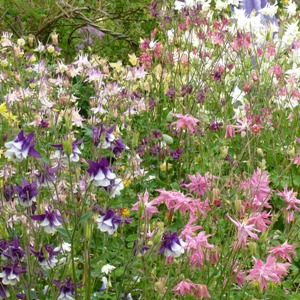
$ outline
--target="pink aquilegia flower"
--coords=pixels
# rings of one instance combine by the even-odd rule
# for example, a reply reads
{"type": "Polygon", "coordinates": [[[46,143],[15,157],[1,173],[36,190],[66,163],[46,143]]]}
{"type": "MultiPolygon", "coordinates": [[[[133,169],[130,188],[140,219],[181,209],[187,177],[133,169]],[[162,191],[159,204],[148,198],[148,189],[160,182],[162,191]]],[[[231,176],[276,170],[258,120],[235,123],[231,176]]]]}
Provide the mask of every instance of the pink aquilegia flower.
{"type": "Polygon", "coordinates": [[[270,248],[268,252],[272,255],[276,257],[276,258],[280,258],[284,260],[289,260],[287,261],[292,262],[292,256],[296,257],[297,256],[295,250],[295,245],[288,245],[286,240],[282,245],[275,246],[270,248]]]}
{"type": "Polygon", "coordinates": [[[278,195],[283,197],[287,204],[288,204],[287,209],[288,210],[293,209],[297,211],[300,211],[300,200],[295,197],[295,194],[292,188],[290,191],[286,185],[283,192],[277,192],[278,195]]]}
{"type": "Polygon", "coordinates": [[[146,191],[144,194],[144,195],[139,194],[138,197],[139,201],[134,204],[131,210],[133,211],[137,211],[139,208],[140,206],[143,210],[143,213],[142,218],[145,218],[145,215],[147,219],[151,219],[153,214],[156,213],[160,213],[158,209],[153,205],[153,200],[152,202],[148,202],[149,198],[149,195],[147,189],[146,191]]]}
{"type": "Polygon", "coordinates": [[[188,175],[188,177],[191,182],[192,183],[186,184],[183,186],[189,188],[190,193],[194,192],[199,196],[203,196],[211,184],[213,179],[216,177],[214,176],[212,176],[208,171],[203,177],[198,171],[196,175],[188,175]]]}
{"type": "Polygon", "coordinates": [[[246,244],[248,236],[256,240],[258,240],[258,235],[252,232],[253,231],[259,232],[259,230],[254,228],[254,224],[248,224],[248,220],[244,220],[242,223],[233,219],[227,214],[227,216],[233,224],[237,227],[238,233],[238,242],[237,246],[242,246],[246,244]]]}
{"type": "Polygon", "coordinates": [[[185,296],[187,294],[193,294],[193,290],[196,288],[196,284],[193,283],[188,281],[180,281],[173,289],[173,291],[176,295],[179,294],[182,296],[185,296]]]}
{"type": "Polygon", "coordinates": [[[254,266],[250,271],[249,269],[249,274],[246,278],[246,280],[257,282],[258,281],[260,286],[260,290],[262,291],[267,288],[268,282],[273,282],[279,284],[281,280],[282,277],[286,276],[288,272],[288,267],[292,264],[288,263],[280,263],[276,262],[276,260],[274,256],[270,255],[267,258],[266,263],[263,263],[263,261],[254,257],[255,262],[254,266]]]}
{"type": "Polygon", "coordinates": [[[265,211],[262,212],[257,212],[251,215],[248,220],[248,224],[254,224],[257,229],[261,232],[265,232],[270,224],[273,222],[267,218],[272,217],[272,214],[270,212],[268,213],[265,211]]]}
{"type": "Polygon", "coordinates": [[[193,135],[196,131],[197,123],[199,123],[199,120],[188,114],[187,115],[177,114],[172,114],[172,116],[179,118],[178,120],[172,123],[171,122],[171,126],[176,125],[176,129],[178,132],[181,128],[182,129],[188,128],[188,129],[193,135]]]}
{"type": "Polygon", "coordinates": [[[271,182],[268,180],[269,176],[267,172],[262,170],[258,168],[254,173],[252,177],[244,181],[241,186],[247,193],[247,197],[250,197],[249,201],[250,201],[249,205],[255,210],[262,210],[264,206],[265,207],[267,208],[271,208],[271,207],[268,202],[270,200],[272,191],[270,187],[267,185],[271,182]]]}

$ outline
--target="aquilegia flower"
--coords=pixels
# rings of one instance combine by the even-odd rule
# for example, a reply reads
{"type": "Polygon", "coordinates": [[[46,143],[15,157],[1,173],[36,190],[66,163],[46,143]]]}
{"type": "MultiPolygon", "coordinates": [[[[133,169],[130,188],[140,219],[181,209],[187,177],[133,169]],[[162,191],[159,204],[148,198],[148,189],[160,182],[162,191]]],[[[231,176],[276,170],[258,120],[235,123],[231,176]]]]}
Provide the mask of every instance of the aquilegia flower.
{"type": "Polygon", "coordinates": [[[101,232],[106,232],[110,235],[112,235],[117,229],[120,224],[123,223],[123,222],[120,217],[114,211],[110,210],[107,211],[107,212],[102,215],[102,217],[101,217],[96,220],[98,224],[98,230],[99,228],[101,232]]]}
{"type": "Polygon", "coordinates": [[[160,254],[164,253],[166,257],[178,257],[182,254],[184,253],[184,248],[186,244],[179,238],[177,232],[175,232],[171,234],[164,233],[166,234],[163,234],[163,239],[161,247],[159,251],[159,255],[160,254]]]}
{"type": "Polygon", "coordinates": [[[55,250],[51,244],[46,244],[48,245],[43,246],[40,251],[35,251],[32,247],[31,251],[38,259],[38,261],[42,268],[46,270],[52,269],[56,264],[59,261],[54,256],[60,253],[59,249],[58,251],[55,251],[55,250]]]}
{"type": "Polygon", "coordinates": [[[22,182],[21,186],[17,186],[15,187],[16,191],[18,194],[20,204],[25,207],[28,207],[32,205],[33,201],[35,201],[35,197],[38,193],[37,186],[37,181],[31,182],[33,183],[28,183],[26,179],[24,178],[22,181],[22,182]]]}
{"type": "Polygon", "coordinates": [[[106,187],[110,185],[112,180],[116,178],[116,176],[111,170],[108,166],[108,162],[106,158],[104,157],[103,157],[100,162],[95,162],[90,160],[89,163],[90,168],[86,171],[90,174],[90,178],[91,182],[92,180],[94,181],[94,185],[98,187],[106,187]]]}
{"type": "Polygon", "coordinates": [[[7,241],[4,239],[0,240],[0,250],[1,258],[4,260],[9,260],[14,262],[15,263],[22,261],[23,257],[25,256],[25,252],[20,245],[19,240],[17,236],[15,236],[13,240],[14,241],[7,241]]]}
{"type": "Polygon", "coordinates": [[[5,152],[6,157],[13,160],[20,161],[27,158],[28,155],[38,158],[42,157],[41,156],[34,148],[35,144],[34,137],[34,132],[29,133],[28,135],[24,135],[24,131],[22,130],[16,137],[13,141],[7,142],[5,143],[5,147],[9,149],[5,152]]]}
{"type": "Polygon", "coordinates": [[[2,283],[5,285],[16,285],[19,280],[19,275],[23,273],[26,273],[26,269],[25,267],[21,267],[16,263],[13,265],[4,266],[2,267],[2,271],[0,274],[0,278],[2,278],[2,283]]]}
{"type": "Polygon", "coordinates": [[[32,219],[36,221],[42,221],[40,224],[40,226],[44,227],[45,232],[50,233],[55,233],[57,228],[58,228],[62,227],[62,223],[63,221],[59,211],[57,210],[52,210],[45,209],[45,213],[40,215],[32,215],[31,218],[32,219]]]}
{"type": "Polygon", "coordinates": [[[72,296],[74,296],[75,288],[73,283],[72,283],[70,278],[67,278],[65,281],[61,282],[58,280],[53,280],[54,284],[58,287],[60,288],[60,293],[57,299],[60,300],[72,300],[76,299],[72,296]]]}
{"type": "MultiPolygon", "coordinates": [[[[75,140],[76,141],[72,142],[72,148],[70,152],[69,158],[71,162],[78,162],[79,160],[79,154],[81,154],[81,152],[78,147],[83,141],[83,139],[79,141],[75,140]]],[[[67,154],[65,152],[64,145],[62,144],[52,144],[51,146],[57,149],[55,152],[55,156],[58,158],[62,158],[66,159],[67,158],[67,154]]]]}
{"type": "Polygon", "coordinates": [[[173,114],[171,115],[178,118],[178,120],[170,124],[172,125],[176,125],[176,129],[177,131],[182,128],[183,129],[188,128],[189,132],[193,134],[196,132],[197,124],[198,122],[199,124],[199,120],[188,114],[187,115],[177,114],[173,114]]]}

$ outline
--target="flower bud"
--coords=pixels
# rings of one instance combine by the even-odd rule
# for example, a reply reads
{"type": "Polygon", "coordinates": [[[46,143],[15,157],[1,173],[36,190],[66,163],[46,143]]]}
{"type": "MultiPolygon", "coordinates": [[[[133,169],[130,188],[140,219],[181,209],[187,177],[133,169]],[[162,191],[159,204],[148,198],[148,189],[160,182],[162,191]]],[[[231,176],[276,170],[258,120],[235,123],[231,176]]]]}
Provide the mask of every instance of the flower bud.
{"type": "Polygon", "coordinates": [[[30,34],[29,34],[28,38],[28,42],[30,47],[33,47],[34,42],[35,38],[34,35],[30,34]]]}
{"type": "Polygon", "coordinates": [[[51,37],[53,45],[58,46],[58,34],[55,32],[54,31],[51,35],[51,37]]]}
{"type": "Polygon", "coordinates": [[[17,40],[17,44],[20,46],[24,46],[25,44],[25,40],[22,38],[21,38],[17,40]]]}
{"type": "Polygon", "coordinates": [[[170,136],[166,134],[163,134],[162,136],[167,145],[169,145],[173,144],[173,138],[170,136]]]}
{"type": "Polygon", "coordinates": [[[260,148],[257,149],[257,154],[262,157],[264,157],[264,153],[262,149],[260,148]]]}
{"type": "Polygon", "coordinates": [[[254,256],[256,255],[257,251],[257,243],[253,241],[250,241],[249,243],[249,247],[251,255],[254,256]]]}
{"type": "Polygon", "coordinates": [[[49,45],[47,48],[48,53],[52,54],[55,50],[54,46],[53,45],[49,45]]]}
{"type": "Polygon", "coordinates": [[[67,156],[70,156],[72,153],[72,142],[69,140],[65,140],[67,141],[63,141],[63,150],[67,156]]]}

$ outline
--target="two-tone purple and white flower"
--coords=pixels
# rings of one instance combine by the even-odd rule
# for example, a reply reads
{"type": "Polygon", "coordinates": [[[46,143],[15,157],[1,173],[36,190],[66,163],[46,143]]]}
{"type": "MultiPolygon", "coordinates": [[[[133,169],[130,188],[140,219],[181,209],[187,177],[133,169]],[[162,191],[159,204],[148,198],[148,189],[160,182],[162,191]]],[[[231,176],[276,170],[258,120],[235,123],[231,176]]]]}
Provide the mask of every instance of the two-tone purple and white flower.
{"type": "Polygon", "coordinates": [[[25,252],[20,245],[19,240],[17,236],[16,235],[12,241],[8,241],[4,239],[0,240],[0,254],[2,259],[5,260],[9,260],[15,263],[22,261],[24,256],[25,256],[25,252]]]}
{"type": "Polygon", "coordinates": [[[38,193],[37,186],[38,186],[37,181],[33,181],[32,183],[26,182],[28,181],[24,178],[22,181],[22,182],[21,186],[17,186],[15,187],[17,194],[18,192],[19,202],[20,204],[25,207],[30,207],[32,204],[36,199],[35,197],[38,193]]]}
{"type": "Polygon", "coordinates": [[[54,284],[60,289],[59,295],[57,299],[58,300],[74,300],[75,298],[73,297],[75,292],[75,288],[74,283],[72,283],[70,278],[67,278],[66,280],[62,282],[58,280],[53,280],[54,284]]]}
{"type": "Polygon", "coordinates": [[[184,248],[186,244],[186,243],[181,240],[178,236],[177,232],[175,232],[171,234],[164,233],[163,236],[162,244],[159,251],[159,254],[163,254],[164,253],[166,257],[178,257],[182,254],[184,253],[184,248]]]}
{"type": "Polygon", "coordinates": [[[123,222],[119,215],[117,215],[114,211],[110,210],[108,210],[108,211],[101,216],[101,217],[96,220],[98,224],[98,229],[102,232],[106,232],[110,235],[112,235],[117,229],[119,225],[123,223],[123,222]]]}
{"type": "Polygon", "coordinates": [[[94,181],[93,182],[96,187],[107,187],[111,185],[113,180],[117,177],[116,176],[111,170],[108,163],[107,158],[103,157],[100,162],[89,161],[89,168],[87,171],[90,175],[90,181],[94,181]]]}
{"type": "Polygon", "coordinates": [[[12,160],[21,161],[27,158],[27,156],[32,156],[36,158],[41,158],[41,155],[36,151],[34,147],[36,142],[34,140],[34,132],[29,133],[28,135],[24,135],[24,131],[22,130],[15,138],[13,141],[7,142],[6,141],[5,146],[8,150],[5,152],[5,156],[12,160]]]}
{"type": "Polygon", "coordinates": [[[56,251],[51,244],[46,244],[48,245],[43,246],[40,251],[35,251],[32,247],[31,251],[37,258],[39,263],[43,269],[47,270],[52,269],[56,265],[58,261],[55,256],[56,255],[60,253],[60,250],[56,251]]]}
{"type": "Polygon", "coordinates": [[[36,221],[41,221],[40,226],[44,227],[45,232],[50,233],[52,233],[51,234],[56,232],[57,228],[61,228],[62,226],[63,221],[60,212],[57,210],[45,209],[45,213],[40,215],[32,215],[31,218],[32,219],[36,221]]]}
{"type": "Polygon", "coordinates": [[[25,273],[26,273],[26,268],[22,266],[20,267],[16,262],[14,265],[2,266],[2,271],[0,274],[0,278],[2,278],[2,283],[5,285],[16,285],[19,280],[20,282],[20,277],[19,279],[20,274],[25,273]]]}
{"type": "MultiPolygon", "coordinates": [[[[79,141],[76,141],[72,142],[71,148],[72,148],[70,152],[69,158],[71,162],[78,162],[80,158],[79,155],[81,152],[78,147],[83,141],[83,139],[79,141]]],[[[54,156],[60,159],[62,158],[66,160],[68,157],[69,156],[65,153],[64,146],[63,144],[52,144],[51,146],[57,149],[55,152],[54,156]]]]}
{"type": "Polygon", "coordinates": [[[56,181],[55,173],[59,170],[59,166],[58,166],[51,168],[50,167],[47,163],[44,163],[44,169],[39,173],[38,178],[40,185],[41,186],[46,187],[53,186],[53,185],[56,181]]]}

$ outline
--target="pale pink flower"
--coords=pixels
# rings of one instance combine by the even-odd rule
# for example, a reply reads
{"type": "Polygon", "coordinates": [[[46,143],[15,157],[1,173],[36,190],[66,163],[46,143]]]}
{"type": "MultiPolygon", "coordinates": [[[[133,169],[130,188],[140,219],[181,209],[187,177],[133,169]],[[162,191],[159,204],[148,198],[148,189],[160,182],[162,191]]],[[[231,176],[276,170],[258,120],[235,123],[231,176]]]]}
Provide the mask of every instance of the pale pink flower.
{"type": "Polygon", "coordinates": [[[297,210],[295,211],[300,211],[300,207],[296,205],[300,205],[300,200],[295,197],[295,194],[292,188],[290,191],[286,185],[283,192],[277,192],[278,195],[283,197],[286,202],[287,202],[288,206],[287,205],[287,210],[292,209],[297,210]]]}
{"type": "Polygon", "coordinates": [[[259,230],[254,228],[254,224],[248,224],[248,220],[244,220],[242,223],[233,219],[227,213],[227,216],[233,224],[237,227],[238,233],[238,246],[245,245],[247,241],[248,236],[256,240],[258,240],[258,235],[252,232],[253,231],[259,232],[259,230]]]}
{"type": "Polygon", "coordinates": [[[270,247],[269,252],[268,250],[269,253],[277,258],[281,258],[282,259],[287,260],[290,262],[292,262],[292,256],[296,257],[297,256],[295,250],[295,245],[293,245],[287,244],[287,241],[285,241],[282,245],[274,246],[275,247],[270,247]]]}
{"type": "Polygon", "coordinates": [[[265,211],[261,212],[257,212],[250,216],[248,220],[248,224],[254,224],[257,229],[261,232],[263,232],[267,230],[269,224],[270,225],[272,222],[268,218],[272,216],[272,215],[270,212],[268,213],[265,211]]]}
{"type": "Polygon", "coordinates": [[[196,286],[194,283],[187,281],[181,281],[173,288],[173,292],[176,294],[180,294],[181,296],[185,296],[185,294],[193,294],[193,290],[197,287],[196,286]]]}
{"type": "Polygon", "coordinates": [[[281,277],[286,276],[288,272],[288,267],[292,264],[288,263],[277,263],[275,257],[271,255],[270,254],[267,258],[266,263],[263,263],[263,261],[254,257],[255,262],[254,266],[250,271],[249,269],[249,274],[246,278],[246,280],[250,280],[250,281],[254,280],[254,282],[259,282],[261,291],[262,291],[267,288],[268,282],[272,281],[273,282],[279,284],[281,280],[281,277]]]}
{"type": "Polygon", "coordinates": [[[258,168],[254,173],[252,177],[247,179],[246,181],[242,182],[241,186],[242,188],[243,189],[247,191],[247,197],[252,198],[248,200],[251,201],[250,205],[256,210],[262,210],[263,207],[270,208],[272,208],[271,207],[268,202],[270,199],[272,190],[271,189],[268,185],[270,182],[268,173],[258,168]]]}
{"type": "Polygon", "coordinates": [[[148,202],[149,198],[149,195],[147,189],[146,191],[144,194],[144,195],[139,194],[138,197],[139,201],[134,204],[131,210],[136,211],[141,207],[143,209],[143,213],[142,218],[145,218],[146,215],[147,219],[151,219],[152,218],[152,214],[156,213],[160,213],[156,207],[154,205],[152,200],[152,202],[148,202]]]}
{"type": "Polygon", "coordinates": [[[210,294],[209,294],[207,285],[203,284],[198,284],[197,283],[196,288],[194,292],[193,295],[197,297],[197,299],[204,299],[211,298],[210,294]]]}
{"type": "Polygon", "coordinates": [[[193,237],[194,232],[202,228],[203,227],[199,225],[195,225],[193,224],[197,219],[198,218],[193,218],[189,220],[189,221],[184,227],[180,235],[180,238],[184,240],[186,240],[188,237],[191,238],[193,237]]]}
{"type": "Polygon", "coordinates": [[[178,120],[172,123],[171,122],[171,126],[176,125],[176,130],[178,130],[188,128],[188,129],[192,134],[196,132],[197,123],[199,123],[199,120],[188,114],[187,115],[177,114],[172,114],[172,116],[179,118],[178,120]]]}

